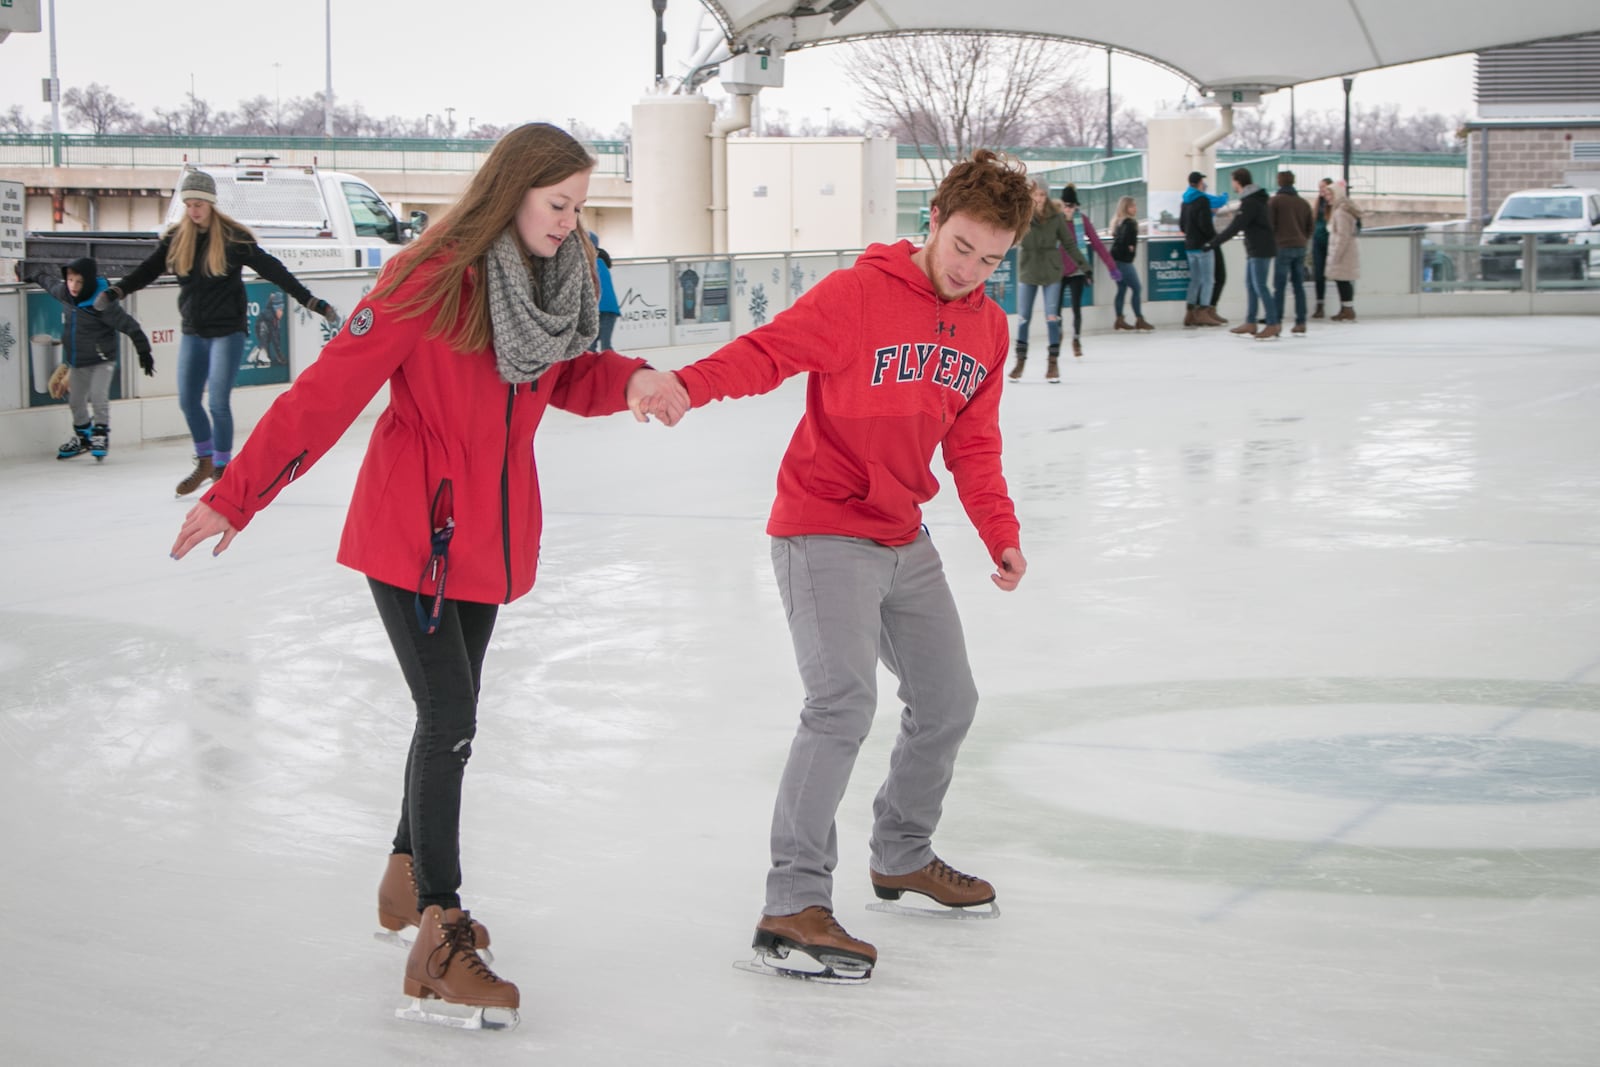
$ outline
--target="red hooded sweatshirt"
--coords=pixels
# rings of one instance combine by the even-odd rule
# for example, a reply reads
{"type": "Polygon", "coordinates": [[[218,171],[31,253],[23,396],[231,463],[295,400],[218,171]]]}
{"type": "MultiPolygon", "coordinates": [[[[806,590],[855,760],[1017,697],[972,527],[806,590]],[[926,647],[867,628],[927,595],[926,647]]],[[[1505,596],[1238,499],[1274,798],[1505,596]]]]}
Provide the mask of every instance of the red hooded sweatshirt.
{"type": "Polygon", "coordinates": [[[452,599],[483,603],[509,602],[530,590],[535,578],[543,519],[532,439],[548,405],[583,415],[604,415],[624,410],[627,379],[645,362],[614,353],[586,354],[555,364],[532,384],[510,385],[498,376],[493,351],[461,352],[442,339],[424,337],[431,317],[402,318],[395,310],[432,272],[423,264],[396,291],[380,299],[364,298],[337,334],[259,421],[245,446],[202,500],[239,529],[331,448],[385,382],[390,386],[389,405],[376,422],[352,497],[338,555],[339,562],[380,581],[434,596],[438,571],[431,566],[435,509],[446,504],[453,529],[448,545],[445,595],[452,599]]]}
{"type": "Polygon", "coordinates": [[[956,301],[942,301],[924,271],[910,260],[915,247],[904,241],[869,247],[851,268],[831,273],[774,320],[678,371],[695,407],[713,400],[770,392],[795,373],[809,373],[806,409],[779,469],[776,498],[766,531],[773,536],[842,535],[898,546],[915,540],[922,520],[921,507],[940,487],[929,466],[939,444],[966,512],[996,563],[1006,547],[1020,547],[1019,527],[1002,472],[998,409],[1009,337],[1005,313],[979,289],[956,301]]]}

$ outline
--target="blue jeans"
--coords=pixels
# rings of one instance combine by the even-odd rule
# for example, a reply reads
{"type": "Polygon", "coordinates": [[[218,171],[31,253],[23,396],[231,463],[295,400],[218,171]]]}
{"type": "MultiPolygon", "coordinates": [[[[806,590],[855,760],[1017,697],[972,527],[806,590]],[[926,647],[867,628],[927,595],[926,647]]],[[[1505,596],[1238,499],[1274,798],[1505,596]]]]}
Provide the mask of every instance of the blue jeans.
{"type": "Polygon", "coordinates": [[[1212,251],[1204,249],[1186,249],[1186,255],[1189,271],[1189,284],[1185,302],[1190,306],[1210,306],[1211,295],[1214,284],[1214,255],[1212,251]]]}
{"type": "Polygon", "coordinates": [[[1119,320],[1123,314],[1125,294],[1132,292],[1132,311],[1136,318],[1142,317],[1142,284],[1134,263],[1123,263],[1119,262],[1117,266],[1122,279],[1117,283],[1117,289],[1114,300],[1114,311],[1119,320]]]}
{"type": "Polygon", "coordinates": [[[1043,291],[1043,306],[1046,314],[1048,343],[1053,346],[1059,346],[1061,339],[1061,325],[1059,313],[1061,282],[1057,281],[1043,285],[1020,283],[1018,293],[1018,308],[1019,318],[1017,342],[1025,348],[1028,344],[1035,294],[1043,291]]]}
{"type": "Polygon", "coordinates": [[[1294,300],[1294,320],[1297,325],[1304,325],[1307,319],[1305,283],[1307,248],[1280,248],[1274,262],[1274,297],[1279,323],[1285,315],[1285,287],[1292,284],[1294,300]]]}
{"type": "Polygon", "coordinates": [[[245,333],[241,331],[221,337],[208,338],[187,334],[181,336],[178,355],[178,397],[180,407],[196,446],[210,442],[216,452],[231,453],[233,440],[233,422],[230,399],[244,350],[245,333]],[[208,403],[202,404],[201,395],[209,383],[208,403]]]}
{"type": "Polygon", "coordinates": [[[1258,322],[1258,312],[1264,311],[1266,325],[1277,325],[1280,321],[1277,305],[1269,289],[1269,276],[1275,257],[1248,257],[1246,265],[1247,293],[1247,304],[1246,321],[1251,324],[1258,322]]]}

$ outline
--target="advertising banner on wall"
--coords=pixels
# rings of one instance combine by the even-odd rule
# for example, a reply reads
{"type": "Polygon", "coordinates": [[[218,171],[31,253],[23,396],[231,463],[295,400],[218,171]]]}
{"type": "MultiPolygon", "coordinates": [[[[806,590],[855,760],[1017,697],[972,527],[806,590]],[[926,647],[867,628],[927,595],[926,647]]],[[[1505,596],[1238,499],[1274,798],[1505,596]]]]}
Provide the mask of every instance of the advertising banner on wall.
{"type": "Polygon", "coordinates": [[[283,291],[269,282],[246,282],[247,317],[245,342],[235,385],[240,386],[285,383],[289,381],[289,359],[292,325],[289,309],[292,305],[283,291]]]}
{"type": "Polygon", "coordinates": [[[717,260],[675,261],[672,265],[674,276],[673,300],[674,342],[681,344],[731,340],[730,278],[729,261],[717,260]]]}
{"type": "Polygon", "coordinates": [[[17,313],[24,303],[20,296],[7,296],[0,299],[0,410],[11,410],[23,406],[23,380],[31,357],[26,340],[26,333],[17,313]]]}
{"type": "Polygon", "coordinates": [[[1186,301],[1189,281],[1189,273],[1184,239],[1152,238],[1147,242],[1147,279],[1145,301],[1186,301]]]}
{"type": "MultiPolygon", "coordinates": [[[[27,333],[29,348],[29,372],[27,382],[27,406],[34,407],[67,404],[66,398],[58,400],[48,394],[48,381],[56,366],[62,362],[63,305],[47,292],[27,292],[27,333]]],[[[113,375],[109,399],[116,400],[124,396],[122,378],[122,361],[119,357],[113,375]]],[[[126,349],[122,335],[118,333],[119,353],[126,349]]]]}
{"type": "Polygon", "coordinates": [[[788,306],[783,258],[741,260],[734,264],[732,309],[734,330],[737,336],[764,325],[788,306]]]}
{"type": "Polygon", "coordinates": [[[672,283],[668,265],[663,263],[631,265],[619,263],[613,267],[613,282],[620,308],[612,339],[616,350],[625,353],[637,348],[664,347],[671,345],[671,321],[669,311],[669,287],[672,283]]]}
{"type": "Polygon", "coordinates": [[[1018,249],[1012,248],[985,283],[985,294],[1002,308],[1007,315],[1017,314],[1017,275],[1018,249]]]}

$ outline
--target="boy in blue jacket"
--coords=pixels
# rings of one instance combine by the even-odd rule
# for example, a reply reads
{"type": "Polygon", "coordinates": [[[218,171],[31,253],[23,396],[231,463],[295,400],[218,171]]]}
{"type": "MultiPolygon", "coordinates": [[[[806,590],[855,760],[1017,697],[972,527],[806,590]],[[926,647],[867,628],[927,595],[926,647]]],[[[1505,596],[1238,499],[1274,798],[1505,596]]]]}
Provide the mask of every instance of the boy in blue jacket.
{"type": "Polygon", "coordinates": [[[106,279],[99,276],[95,259],[83,256],[61,269],[59,278],[46,267],[29,272],[28,280],[45,290],[64,305],[62,335],[62,366],[70,368],[68,399],[73,421],[73,436],[59,447],[57,458],[64,460],[87,453],[102,461],[109,451],[109,395],[119,353],[118,331],[129,336],[138,354],[140,365],[146,376],[154,376],[154,362],[150,343],[140,324],[116,302],[101,312],[92,308],[95,297],[109,286],[106,279]]]}

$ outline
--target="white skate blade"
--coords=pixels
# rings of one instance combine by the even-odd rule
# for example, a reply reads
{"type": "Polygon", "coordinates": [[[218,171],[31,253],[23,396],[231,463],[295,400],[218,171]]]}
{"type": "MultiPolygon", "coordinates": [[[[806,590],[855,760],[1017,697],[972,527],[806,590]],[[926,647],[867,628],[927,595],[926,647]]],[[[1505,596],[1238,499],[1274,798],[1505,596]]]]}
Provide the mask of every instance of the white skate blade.
{"type": "Polygon", "coordinates": [[[827,984],[844,985],[859,985],[869,981],[873,968],[861,961],[842,957],[830,957],[831,963],[816,959],[802,952],[796,954],[807,964],[817,968],[813,969],[792,966],[773,957],[758,951],[753,959],[733,961],[735,969],[755,974],[827,984]]]}
{"type": "MultiPolygon", "coordinates": [[[[380,929],[373,934],[374,939],[400,948],[409,951],[414,944],[418,928],[408,926],[399,931],[391,931],[384,929],[380,929]]],[[[494,960],[492,950],[488,948],[475,950],[486,965],[492,965],[494,960]]]]}
{"type": "Polygon", "coordinates": [[[883,913],[946,920],[986,920],[998,918],[1000,913],[996,902],[972,907],[948,907],[929,900],[929,906],[903,904],[897,901],[878,900],[866,904],[867,910],[883,913]]]}
{"type": "Polygon", "coordinates": [[[410,1007],[395,1010],[396,1017],[402,1020],[472,1030],[507,1031],[515,1028],[520,1022],[519,1013],[514,1009],[448,1004],[442,1001],[430,1000],[427,1008],[421,999],[413,998],[410,1007]],[[464,1015],[451,1013],[450,1009],[469,1012],[464,1015]]]}

